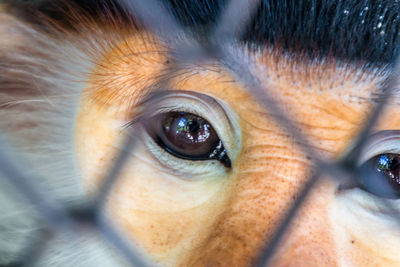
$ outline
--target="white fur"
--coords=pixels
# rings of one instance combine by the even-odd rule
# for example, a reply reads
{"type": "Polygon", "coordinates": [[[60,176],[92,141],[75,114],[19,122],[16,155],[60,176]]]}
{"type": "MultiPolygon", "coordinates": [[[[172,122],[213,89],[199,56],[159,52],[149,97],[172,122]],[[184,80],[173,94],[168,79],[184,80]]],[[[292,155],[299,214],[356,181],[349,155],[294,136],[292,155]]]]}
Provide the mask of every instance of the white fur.
{"type": "MultiPolygon", "coordinates": [[[[31,179],[39,178],[32,181],[41,191],[43,197],[54,196],[62,203],[68,205],[76,204],[84,197],[84,193],[78,182],[80,178],[74,154],[74,131],[77,108],[87,77],[96,58],[102,54],[99,43],[104,40],[88,37],[78,41],[70,36],[58,40],[0,12],[0,39],[7,37],[7,41],[0,41],[0,134],[12,147],[14,160],[19,163],[20,169],[31,179]]],[[[37,237],[38,229],[43,228],[44,222],[33,207],[24,199],[24,193],[9,185],[4,178],[0,176],[0,265],[17,261],[27,246],[33,245],[32,241],[37,237]]],[[[43,256],[38,261],[37,266],[112,266],[122,264],[120,255],[110,250],[104,242],[99,242],[99,238],[89,234],[83,234],[79,240],[65,239],[65,236],[56,236],[49,244],[43,256]]]]}

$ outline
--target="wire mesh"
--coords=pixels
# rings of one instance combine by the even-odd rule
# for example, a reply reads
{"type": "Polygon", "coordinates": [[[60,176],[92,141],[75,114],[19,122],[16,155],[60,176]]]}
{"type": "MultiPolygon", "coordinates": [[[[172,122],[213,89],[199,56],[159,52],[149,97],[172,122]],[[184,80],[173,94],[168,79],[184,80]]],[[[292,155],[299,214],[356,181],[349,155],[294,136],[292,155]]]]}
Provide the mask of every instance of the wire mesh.
{"type": "MultiPolygon", "coordinates": [[[[362,150],[388,101],[391,97],[398,81],[397,77],[400,72],[398,63],[396,63],[394,70],[383,88],[378,88],[380,97],[374,109],[354,142],[354,149],[337,161],[323,161],[312,148],[307,138],[299,129],[295,121],[290,119],[269,91],[252,72],[249,63],[231,53],[226,47],[233,42],[237,36],[241,35],[254,14],[260,1],[255,0],[249,1],[231,0],[220,17],[215,28],[207,39],[208,43],[202,43],[193,39],[187,42],[190,36],[186,31],[157,0],[120,0],[121,5],[134,14],[139,14],[141,22],[158,36],[168,42],[170,37],[169,32],[180,32],[186,36],[186,41],[176,44],[179,49],[188,50],[187,57],[176,58],[178,64],[200,60],[206,57],[216,60],[227,69],[253,93],[265,109],[271,111],[274,120],[291,136],[302,151],[313,160],[314,169],[309,178],[300,190],[295,202],[289,209],[273,236],[264,247],[256,264],[261,267],[269,264],[292,221],[314,187],[322,177],[327,175],[332,179],[345,176],[350,180],[356,180],[359,174],[357,163],[362,150]]],[[[4,140],[0,142],[0,171],[8,181],[23,194],[27,201],[34,204],[46,226],[39,234],[33,245],[29,244],[28,248],[21,252],[21,259],[10,266],[32,266],[40,258],[50,239],[54,237],[56,233],[62,233],[72,239],[77,238],[82,228],[89,226],[111,243],[126,259],[133,266],[147,266],[151,263],[142,257],[136,250],[103,215],[103,210],[110,193],[118,179],[121,171],[129,156],[135,148],[135,139],[129,136],[124,142],[121,152],[104,178],[104,182],[93,199],[88,205],[77,210],[72,210],[57,201],[55,197],[48,193],[44,194],[32,183],[32,179],[21,172],[18,167],[17,160],[4,140]]],[[[382,203],[391,210],[396,220],[400,223],[399,212],[389,201],[381,199],[382,203]]],[[[148,111],[144,110],[143,119],[148,111]]]]}

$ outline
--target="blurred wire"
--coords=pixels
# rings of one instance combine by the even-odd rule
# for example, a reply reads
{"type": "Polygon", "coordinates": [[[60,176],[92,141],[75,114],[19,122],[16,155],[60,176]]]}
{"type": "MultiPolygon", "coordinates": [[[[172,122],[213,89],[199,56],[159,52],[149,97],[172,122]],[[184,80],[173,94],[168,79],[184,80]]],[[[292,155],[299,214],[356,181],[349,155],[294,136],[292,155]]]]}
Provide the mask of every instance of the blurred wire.
{"type": "MultiPolygon", "coordinates": [[[[132,17],[138,17],[145,27],[150,29],[175,50],[181,52],[175,55],[178,63],[195,61],[202,58],[211,57],[219,62],[234,74],[236,78],[244,84],[248,90],[252,92],[263,106],[302,150],[304,154],[310,157],[313,161],[314,173],[302,187],[297,198],[292,205],[271,239],[263,249],[257,262],[257,266],[266,266],[271,260],[281,240],[304,202],[320,178],[326,174],[332,177],[343,176],[352,176],[356,179],[357,166],[355,164],[367,139],[393,92],[393,89],[398,81],[397,77],[400,72],[400,67],[397,63],[392,74],[381,91],[377,104],[354,143],[356,148],[337,162],[328,163],[321,160],[318,154],[296,123],[285,114],[284,110],[274,98],[270,88],[266,88],[252,71],[250,63],[230,52],[227,47],[244,33],[259,4],[259,0],[231,0],[220,17],[216,27],[208,37],[208,41],[203,43],[191,39],[190,34],[186,32],[165,7],[162,2],[155,0],[120,0],[121,4],[129,11],[132,17]],[[175,37],[182,34],[184,42],[178,42],[175,37]]],[[[39,259],[46,247],[47,242],[53,237],[53,231],[65,233],[71,236],[75,236],[82,225],[87,223],[118,249],[132,266],[145,266],[149,265],[134,246],[118,232],[116,228],[106,219],[105,208],[109,195],[118,179],[125,163],[132,153],[138,140],[132,137],[127,137],[122,145],[122,149],[112,166],[103,179],[103,183],[89,206],[80,208],[77,212],[71,212],[68,208],[57,202],[49,192],[44,193],[31,182],[32,178],[25,175],[19,170],[16,160],[4,141],[0,140],[0,171],[7,180],[11,184],[36,208],[42,219],[50,226],[40,232],[38,238],[25,252],[19,264],[27,266],[33,264],[39,259]]],[[[395,214],[396,220],[400,221],[400,214],[390,201],[382,200],[386,207],[395,214]]],[[[160,90],[166,87],[167,81],[159,81],[160,90]]],[[[176,66],[172,69],[180,69],[176,66]]]]}

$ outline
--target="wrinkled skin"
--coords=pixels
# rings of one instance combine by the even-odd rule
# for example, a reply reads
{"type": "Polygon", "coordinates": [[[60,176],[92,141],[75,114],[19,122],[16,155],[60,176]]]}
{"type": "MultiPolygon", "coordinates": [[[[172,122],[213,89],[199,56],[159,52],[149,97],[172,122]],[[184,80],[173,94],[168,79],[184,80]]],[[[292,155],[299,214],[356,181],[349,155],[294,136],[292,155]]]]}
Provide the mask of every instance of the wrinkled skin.
{"type": "MultiPolygon", "coordinates": [[[[207,176],[196,175],[194,166],[190,169],[190,162],[177,159],[169,159],[174,169],[188,168],[183,178],[170,167],[159,163],[143,144],[138,145],[128,162],[109,200],[109,208],[117,222],[155,258],[166,265],[195,266],[245,266],[255,259],[259,250],[273,233],[302,184],[306,181],[312,163],[276,123],[270,113],[238,82],[221,66],[210,68],[204,65],[201,71],[190,71],[169,81],[170,88],[182,91],[193,91],[207,95],[221,102],[233,115],[240,141],[230,150],[233,160],[232,170],[221,170],[221,166],[206,166],[207,176]]],[[[382,214],[372,195],[359,189],[338,191],[339,180],[324,179],[318,183],[293,223],[273,261],[276,266],[298,266],[379,265],[384,266],[400,264],[396,249],[400,246],[397,229],[393,222],[382,214]]],[[[356,68],[299,62],[268,52],[252,55],[259,66],[256,73],[269,88],[282,105],[283,110],[297,122],[316,150],[326,159],[334,159],[341,155],[357,134],[372,107],[370,97],[382,78],[366,71],[365,76],[359,80],[356,68]]],[[[136,106],[124,108],[125,95],[134,95],[134,101],[140,101],[145,82],[138,87],[132,80],[150,81],[165,65],[167,55],[151,53],[143,57],[121,60],[129,45],[137,52],[147,51],[146,38],[132,37],[128,43],[105,56],[102,66],[113,65],[115,73],[110,74],[107,68],[97,68],[87,89],[89,97],[83,98],[76,131],[77,149],[86,182],[90,187],[98,185],[103,168],[116,154],[115,144],[121,135],[120,127],[131,112],[135,114],[136,106]],[[106,92],[110,92],[121,83],[125,85],[120,97],[111,98],[106,92]],[[116,73],[119,78],[106,85],[96,80],[96,76],[110,77],[116,73]]],[[[400,112],[393,103],[386,110],[375,130],[399,129],[400,125],[400,112]]]]}

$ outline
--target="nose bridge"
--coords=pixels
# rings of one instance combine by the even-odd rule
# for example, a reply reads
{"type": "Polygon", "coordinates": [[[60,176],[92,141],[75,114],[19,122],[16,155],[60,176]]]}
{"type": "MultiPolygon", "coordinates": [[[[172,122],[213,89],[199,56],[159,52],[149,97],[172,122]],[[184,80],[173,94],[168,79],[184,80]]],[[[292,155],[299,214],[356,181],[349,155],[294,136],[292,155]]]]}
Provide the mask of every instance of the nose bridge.
{"type": "Polygon", "coordinates": [[[334,227],[332,227],[333,222],[330,214],[332,210],[333,200],[335,193],[335,182],[324,179],[315,185],[307,199],[298,212],[280,243],[276,253],[273,258],[270,266],[335,266],[339,265],[338,256],[336,252],[334,227]]]}

